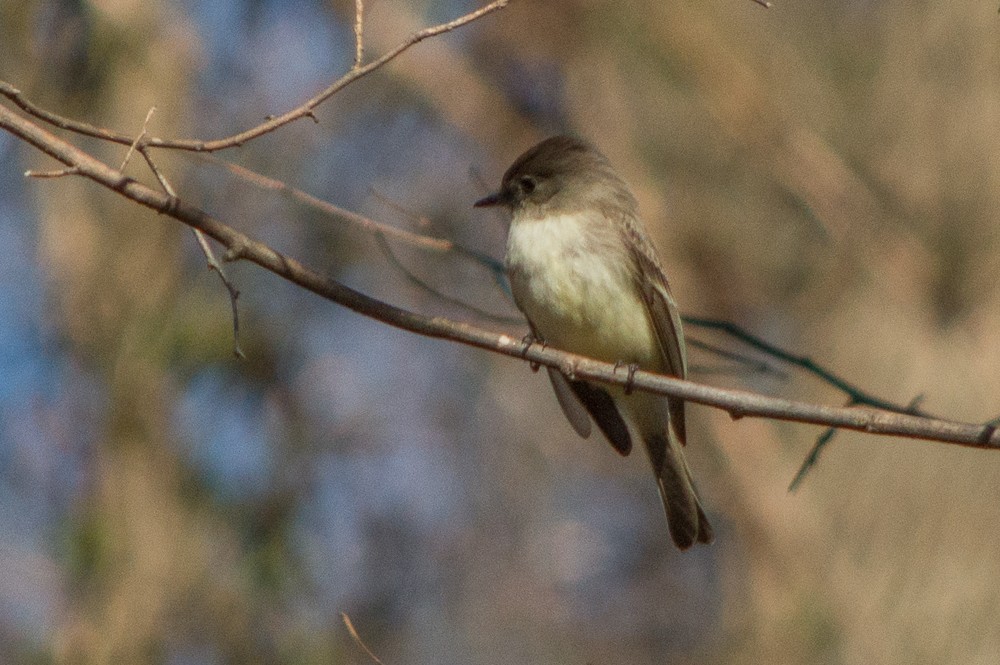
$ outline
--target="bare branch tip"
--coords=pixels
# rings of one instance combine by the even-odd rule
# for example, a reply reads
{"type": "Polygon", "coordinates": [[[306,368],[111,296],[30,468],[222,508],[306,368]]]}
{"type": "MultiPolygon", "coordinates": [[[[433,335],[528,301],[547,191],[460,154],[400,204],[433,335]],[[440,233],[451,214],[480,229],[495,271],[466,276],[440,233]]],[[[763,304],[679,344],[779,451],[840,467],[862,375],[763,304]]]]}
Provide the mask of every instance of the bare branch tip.
{"type": "Polygon", "coordinates": [[[361,638],[354,626],[350,618],[346,613],[342,612],[341,615],[342,620],[351,637],[358,646],[378,665],[383,665],[382,662],[366,644],[361,638]]]}

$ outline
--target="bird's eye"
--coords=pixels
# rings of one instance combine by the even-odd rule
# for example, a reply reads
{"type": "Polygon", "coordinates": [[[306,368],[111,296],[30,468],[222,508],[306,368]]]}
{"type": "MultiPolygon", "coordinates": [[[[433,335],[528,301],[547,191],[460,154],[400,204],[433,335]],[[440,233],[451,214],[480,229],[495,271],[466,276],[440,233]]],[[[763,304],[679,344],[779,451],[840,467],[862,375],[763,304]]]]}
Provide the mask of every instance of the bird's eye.
{"type": "Polygon", "coordinates": [[[518,181],[521,189],[523,193],[530,194],[534,192],[537,186],[537,182],[535,178],[531,176],[522,176],[518,181]]]}

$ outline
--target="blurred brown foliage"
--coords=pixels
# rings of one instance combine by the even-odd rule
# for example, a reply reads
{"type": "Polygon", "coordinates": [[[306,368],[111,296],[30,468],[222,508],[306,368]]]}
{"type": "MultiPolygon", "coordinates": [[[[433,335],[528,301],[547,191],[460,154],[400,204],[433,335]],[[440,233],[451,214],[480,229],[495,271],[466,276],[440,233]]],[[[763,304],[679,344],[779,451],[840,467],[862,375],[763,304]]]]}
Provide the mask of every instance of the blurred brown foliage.
{"type": "MultiPolygon", "coordinates": [[[[385,663],[803,663],[986,663],[999,655],[1000,457],[960,448],[841,434],[798,494],[785,489],[816,433],[812,428],[730,420],[723,414],[692,407],[691,462],[719,532],[716,546],[685,555],[672,551],[643,459],[620,460],[598,441],[578,442],[561,418],[543,380],[519,364],[386,330],[237,265],[248,361],[230,361],[229,305],[186,231],[81,181],[28,182],[45,294],[45,319],[74,380],[45,409],[34,441],[51,467],[79,465],[69,492],[45,469],[30,481],[61,500],[39,527],[48,536],[39,550],[0,552],[0,569],[32,572],[5,584],[0,651],[6,662],[99,663],[260,663],[367,662],[339,621],[343,610],[385,663]],[[241,437],[263,442],[247,475],[220,484],[205,457],[242,460],[241,437]],[[44,595],[45,619],[27,628],[13,620],[8,599],[44,595]]],[[[492,184],[512,157],[543,135],[572,130],[602,147],[635,188],[683,310],[736,321],[784,346],[806,352],[879,395],[903,403],[921,392],[933,413],[975,422],[996,416],[1000,391],[1000,256],[995,212],[1000,208],[1000,28],[995,7],[973,2],[779,3],[770,11],[740,0],[525,0],[456,34],[425,43],[318,109],[319,124],[302,122],[222,156],[392,224],[420,225],[370,194],[373,189],[427,220],[422,229],[501,255],[503,224],[469,207],[481,191],[470,167],[492,184]]],[[[184,4],[121,2],[0,4],[3,77],[52,110],[117,129],[138,131],[150,105],[157,135],[208,138],[234,132],[297,104],[351,64],[352,1],[313,6],[329,34],[276,3],[248,3],[226,18],[238,55],[220,66],[201,14],[184,4]],[[311,49],[330,50],[328,69],[300,67],[311,49]]],[[[160,154],[180,196],[374,294],[419,310],[471,317],[412,287],[364,235],[227,176],[192,156],[160,154]]],[[[381,53],[416,29],[469,8],[468,3],[380,1],[367,8],[367,52],[381,53]]],[[[513,309],[480,268],[400,248],[400,259],[447,290],[508,316],[513,309]]],[[[706,376],[818,402],[841,397],[810,380],[706,376]]],[[[45,162],[26,150],[17,157],[27,169],[45,162]]],[[[115,164],[122,154],[88,143],[115,164]]]]}

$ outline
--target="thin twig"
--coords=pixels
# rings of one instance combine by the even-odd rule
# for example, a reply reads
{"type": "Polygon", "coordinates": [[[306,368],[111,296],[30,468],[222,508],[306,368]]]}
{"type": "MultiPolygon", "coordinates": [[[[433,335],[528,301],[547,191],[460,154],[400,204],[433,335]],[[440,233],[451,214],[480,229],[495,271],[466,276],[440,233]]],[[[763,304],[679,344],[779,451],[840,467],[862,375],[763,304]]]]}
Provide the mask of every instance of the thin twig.
{"type": "MultiPolygon", "coordinates": [[[[206,259],[209,269],[216,272],[227,291],[231,305],[233,332],[233,350],[234,356],[241,360],[247,358],[241,348],[238,302],[239,291],[231,281],[225,271],[222,264],[217,258],[203,232],[196,228],[192,228],[196,240],[206,259]]],[[[140,146],[138,150],[145,160],[150,169],[167,195],[173,200],[177,199],[175,191],[169,182],[154,162],[147,146],[140,146]]]]}
{"type": "MultiPolygon", "coordinates": [[[[262,188],[281,192],[301,203],[328,215],[358,226],[374,234],[386,256],[407,279],[419,287],[452,304],[457,305],[486,318],[505,323],[522,323],[521,319],[496,316],[455,298],[445,295],[407,269],[399,260],[388,243],[389,237],[422,249],[443,253],[452,253],[472,260],[490,271],[501,290],[509,294],[509,290],[503,280],[503,268],[502,263],[486,255],[461,246],[449,240],[420,234],[379,222],[332,204],[282,182],[211,155],[205,154],[202,158],[222,166],[235,175],[262,188]]],[[[411,217],[411,212],[372,189],[372,194],[383,203],[411,217]]],[[[425,226],[426,219],[420,218],[418,225],[425,226]]]]}
{"type": "Polygon", "coordinates": [[[834,437],[838,431],[835,427],[830,427],[822,432],[812,447],[790,483],[788,489],[790,493],[797,491],[807,474],[818,462],[820,454],[834,437]]]}
{"type": "MultiPolygon", "coordinates": [[[[724,359],[733,361],[746,367],[748,372],[763,374],[768,374],[784,378],[786,374],[764,361],[734,352],[690,336],[685,334],[685,342],[688,347],[700,349],[724,359]]],[[[701,373],[708,370],[700,369],[701,373]]]]}
{"type": "MultiPolygon", "coordinates": [[[[507,6],[511,0],[495,0],[488,4],[453,20],[418,31],[379,58],[362,66],[355,66],[333,83],[316,95],[302,104],[282,114],[269,116],[265,122],[233,135],[215,140],[146,138],[145,144],[153,147],[202,152],[211,152],[242,145],[287,124],[304,117],[315,118],[314,109],[345,87],[384,66],[415,45],[427,39],[455,30],[507,6]]],[[[6,97],[27,113],[57,127],[85,135],[126,145],[131,145],[133,137],[63,117],[42,108],[30,101],[15,87],[0,80],[0,95],[6,97]]]]}
{"type": "MultiPolygon", "coordinates": [[[[797,490],[806,476],[818,463],[820,455],[833,439],[838,432],[836,428],[831,427],[824,431],[817,439],[800,466],[789,486],[788,491],[793,492],[797,490]]],[[[918,410],[919,403],[924,399],[924,395],[916,395],[902,412],[911,413],[918,410]]],[[[847,400],[846,407],[854,406],[858,404],[852,399],[847,400]]],[[[991,421],[986,423],[986,426],[997,425],[991,421]]]]}
{"type": "Polygon", "coordinates": [[[363,60],[364,47],[363,44],[363,28],[364,6],[363,0],[355,0],[355,20],[354,24],[355,42],[356,49],[355,53],[354,68],[357,69],[361,67],[363,60]]]}
{"type": "Polygon", "coordinates": [[[622,373],[617,366],[538,344],[527,344],[518,336],[494,332],[442,317],[421,315],[370,297],[320,273],[225,224],[200,209],[128,177],[0,104],[0,127],[70,167],[77,167],[79,174],[128,199],[199,230],[228,248],[227,255],[246,259],[283,278],[344,307],[385,324],[428,337],[448,340],[487,350],[526,362],[555,367],[571,378],[620,385],[726,410],[733,418],[756,417],[851,429],[868,433],[944,442],[980,449],[1000,450],[1000,429],[997,424],[973,424],[919,416],[867,407],[831,407],[772,397],[746,391],[722,389],[643,371],[622,373]]]}
{"type": "Polygon", "coordinates": [[[381,203],[398,213],[408,218],[416,227],[426,227],[430,225],[430,220],[425,216],[419,214],[409,208],[394,200],[374,187],[369,187],[369,193],[381,203]]]}
{"type": "Polygon", "coordinates": [[[19,89],[4,81],[0,81],[0,95],[8,98],[28,114],[56,127],[84,135],[129,146],[134,138],[121,134],[83,122],[69,119],[42,108],[27,99],[19,89]]]}
{"type": "Polygon", "coordinates": [[[383,665],[382,661],[377,657],[374,653],[364,642],[359,635],[350,618],[346,613],[341,613],[341,617],[350,635],[355,642],[373,661],[379,665],[383,665]]]}
{"type": "Polygon", "coordinates": [[[764,340],[732,322],[686,316],[682,318],[685,325],[720,331],[775,358],[800,368],[824,381],[847,395],[853,404],[870,406],[880,409],[919,416],[931,416],[919,409],[919,400],[903,406],[876,397],[854,385],[813,360],[807,356],[794,354],[764,340]]]}
{"type": "MultiPolygon", "coordinates": [[[[146,137],[148,124],[152,116],[156,110],[156,106],[152,106],[148,111],[139,134],[135,138],[129,146],[129,148],[119,168],[120,171],[124,171],[127,165],[140,142],[146,137]]],[[[149,159],[147,155],[147,163],[149,163],[149,159]]]]}
{"type": "MultiPolygon", "coordinates": [[[[487,254],[466,247],[452,241],[449,251],[463,256],[474,261],[490,271],[501,290],[509,297],[511,296],[510,290],[506,280],[506,272],[502,261],[498,260],[487,254]]],[[[430,222],[426,217],[419,215],[383,194],[374,188],[370,188],[370,193],[382,203],[397,212],[407,217],[418,227],[427,227],[430,222]]]]}
{"type": "MultiPolygon", "coordinates": [[[[151,171],[154,175],[160,185],[167,194],[172,197],[176,197],[176,192],[162,173],[153,160],[149,150],[145,147],[140,147],[139,152],[143,157],[151,171]]],[[[123,168],[119,170],[125,170],[123,168]]]]}
{"type": "Polygon", "coordinates": [[[525,324],[524,317],[510,317],[497,315],[486,311],[458,298],[446,294],[419,277],[405,266],[398,258],[393,251],[387,240],[384,236],[377,236],[377,240],[386,257],[401,274],[411,283],[437,298],[449,304],[460,307],[486,319],[501,323],[516,325],[525,324]]]}
{"type": "MultiPolygon", "coordinates": [[[[684,317],[685,324],[720,331],[771,356],[804,370],[847,395],[847,406],[869,406],[888,411],[928,418],[935,417],[919,408],[924,396],[915,396],[905,407],[874,396],[854,385],[808,357],[791,353],[768,342],[731,322],[691,317],[684,317]]],[[[801,484],[808,473],[818,462],[821,453],[833,439],[837,429],[830,428],[819,435],[790,484],[789,491],[794,492],[801,484]]]]}
{"type": "Polygon", "coordinates": [[[261,188],[282,193],[301,203],[341,220],[360,227],[370,232],[395,239],[411,245],[436,252],[449,252],[455,249],[454,243],[446,239],[415,233],[373,220],[330,203],[294,187],[241,166],[207,154],[199,157],[222,166],[236,176],[261,188]]]}
{"type": "Polygon", "coordinates": [[[233,327],[234,345],[233,352],[235,357],[241,360],[247,359],[240,346],[240,332],[238,304],[239,291],[229,279],[215,255],[204,234],[200,229],[193,229],[196,239],[206,258],[209,268],[217,273],[228,292],[231,305],[233,327]]]}

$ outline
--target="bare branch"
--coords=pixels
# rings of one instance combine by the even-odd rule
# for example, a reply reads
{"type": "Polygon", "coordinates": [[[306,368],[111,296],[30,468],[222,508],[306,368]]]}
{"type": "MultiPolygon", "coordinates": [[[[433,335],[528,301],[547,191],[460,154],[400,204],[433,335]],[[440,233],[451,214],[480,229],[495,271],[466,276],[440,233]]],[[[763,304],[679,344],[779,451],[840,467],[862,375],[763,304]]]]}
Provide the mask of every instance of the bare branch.
{"type": "MultiPolygon", "coordinates": [[[[784,377],[785,373],[778,370],[766,362],[759,359],[740,354],[713,344],[708,343],[689,335],[685,335],[685,343],[690,348],[698,348],[723,359],[732,361],[745,367],[747,372],[772,375],[784,377]]],[[[693,366],[689,368],[692,373],[711,371],[705,368],[697,368],[693,366]]]]}
{"type": "MultiPolygon", "coordinates": [[[[140,132],[130,144],[122,163],[119,168],[120,171],[124,171],[134,152],[140,143],[147,135],[147,129],[149,121],[156,110],[156,106],[149,108],[140,132]]],[[[147,155],[147,163],[151,164],[147,155]]],[[[161,185],[164,182],[161,178],[161,185]]],[[[154,173],[157,173],[154,167],[154,173]]],[[[168,193],[173,193],[168,191],[168,193]]]]}
{"type": "Polygon", "coordinates": [[[522,325],[526,322],[523,317],[510,317],[497,315],[482,309],[463,300],[444,293],[415,274],[402,263],[395,254],[385,237],[378,236],[380,246],[387,258],[392,264],[408,281],[421,289],[446,303],[468,310],[483,318],[501,323],[505,323],[517,325],[522,325]]]}
{"type": "Polygon", "coordinates": [[[222,266],[216,257],[207,239],[201,230],[193,228],[196,239],[208,263],[209,268],[218,274],[229,295],[232,314],[234,342],[233,352],[235,357],[244,361],[246,357],[240,346],[238,300],[240,293],[233,283],[229,279],[222,266]]]}
{"type": "Polygon", "coordinates": [[[829,427],[821,433],[807,455],[788,487],[788,492],[795,492],[801,485],[809,471],[818,463],[820,454],[834,437],[838,430],[834,427],[829,427]]]}
{"type": "MultiPolygon", "coordinates": [[[[838,430],[832,427],[820,434],[799,468],[789,486],[788,491],[793,492],[797,490],[807,475],[818,462],[821,454],[826,447],[834,438],[838,430]]],[[[919,404],[923,399],[923,395],[917,395],[902,412],[909,413],[917,413],[919,404]]],[[[851,399],[847,401],[847,406],[854,406],[858,404],[851,399]]],[[[998,425],[992,421],[986,424],[998,425]]],[[[918,414],[929,417],[924,413],[918,414]]]]}
{"type": "Polygon", "coordinates": [[[223,223],[198,208],[135,181],[0,104],[0,127],[68,166],[78,170],[79,174],[137,203],[196,228],[228,248],[227,258],[244,258],[308,290],[363,315],[417,334],[458,342],[529,362],[556,368],[574,378],[632,387],[726,410],[734,418],[761,417],[857,430],[869,433],[932,440],[985,449],[1000,449],[1000,433],[996,422],[983,425],[942,420],[864,407],[831,407],[766,396],[745,391],[721,389],[647,372],[621,372],[614,364],[601,362],[548,347],[530,344],[508,334],[494,332],[442,317],[424,316],[372,298],[318,272],[223,223]]]}
{"type": "Polygon", "coordinates": [[[341,220],[360,227],[371,232],[429,250],[436,252],[449,252],[456,249],[455,244],[450,240],[415,233],[376,221],[332,204],[282,182],[268,177],[241,166],[210,155],[201,155],[202,158],[222,166],[235,175],[262,188],[283,193],[297,201],[341,220]]]}
{"type": "Polygon", "coordinates": [[[341,613],[341,617],[350,635],[357,645],[378,665],[383,665],[382,661],[378,658],[370,648],[363,641],[356,630],[349,616],[345,613],[341,613]]]}
{"type": "MultiPolygon", "coordinates": [[[[234,344],[233,353],[237,358],[242,360],[246,357],[240,346],[239,328],[239,316],[237,300],[240,294],[238,290],[228,277],[221,262],[216,257],[207,239],[199,229],[192,228],[197,242],[206,258],[209,269],[216,272],[227,291],[230,300],[232,315],[234,344]]],[[[144,146],[137,148],[166,194],[173,199],[176,199],[176,192],[157,166],[153,160],[148,147],[144,146]]],[[[147,117],[147,122],[152,113],[152,109],[147,117]]]]}
{"type": "MultiPolygon", "coordinates": [[[[225,138],[213,140],[144,138],[140,144],[153,147],[202,152],[211,152],[238,146],[301,118],[310,117],[316,120],[314,109],[348,85],[382,67],[415,45],[425,40],[454,30],[507,6],[511,0],[494,0],[493,2],[453,20],[418,31],[379,58],[363,66],[355,66],[335,82],[306,102],[280,115],[269,116],[264,123],[225,138]]],[[[65,118],[44,109],[26,99],[19,89],[0,80],[0,96],[6,97],[27,113],[57,127],[85,135],[130,146],[134,138],[85,123],[65,118]]]]}
{"type": "MultiPolygon", "coordinates": [[[[466,259],[470,259],[490,271],[506,294],[505,285],[500,284],[503,273],[502,263],[486,255],[464,247],[450,240],[415,233],[373,220],[325,201],[282,182],[219,158],[205,154],[202,158],[225,168],[235,175],[260,187],[284,193],[297,201],[338,219],[358,226],[367,231],[374,233],[385,256],[407,280],[445,302],[459,306],[485,318],[504,323],[522,323],[524,319],[498,316],[476,307],[459,299],[446,295],[420,278],[402,264],[388,242],[389,238],[401,241],[409,245],[437,253],[451,253],[466,259]]],[[[373,189],[371,193],[383,203],[412,218],[414,214],[373,189]]],[[[417,225],[424,225],[427,220],[420,218],[417,225]]]]}
{"type": "MultiPolygon", "coordinates": [[[[691,317],[683,317],[685,324],[720,331],[764,353],[801,369],[813,375],[847,395],[847,406],[865,405],[889,411],[929,418],[935,417],[919,408],[924,396],[916,396],[905,406],[886,401],[862,390],[808,357],[791,353],[774,345],[731,322],[691,317]]],[[[833,439],[836,433],[836,428],[830,428],[819,435],[790,484],[789,491],[794,492],[801,484],[807,474],[818,462],[820,454],[833,439]]]]}
{"type": "Polygon", "coordinates": [[[362,64],[363,60],[364,47],[363,42],[363,31],[364,5],[363,0],[355,0],[355,17],[354,28],[356,53],[355,51],[354,69],[360,68],[362,64]]]}
{"type": "Polygon", "coordinates": [[[20,90],[4,81],[0,81],[0,95],[8,98],[28,114],[56,127],[84,135],[125,145],[130,145],[133,138],[83,122],[72,120],[51,112],[35,104],[27,99],[20,90]]]}
{"type": "Polygon", "coordinates": [[[920,400],[915,400],[905,407],[879,398],[859,388],[808,357],[794,354],[774,345],[731,322],[686,316],[682,319],[685,325],[720,331],[779,360],[800,368],[813,375],[847,395],[851,405],[865,405],[888,411],[930,417],[928,413],[922,411],[919,407],[920,400]]]}

